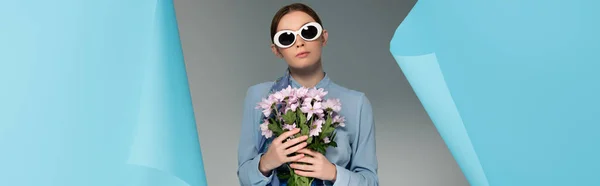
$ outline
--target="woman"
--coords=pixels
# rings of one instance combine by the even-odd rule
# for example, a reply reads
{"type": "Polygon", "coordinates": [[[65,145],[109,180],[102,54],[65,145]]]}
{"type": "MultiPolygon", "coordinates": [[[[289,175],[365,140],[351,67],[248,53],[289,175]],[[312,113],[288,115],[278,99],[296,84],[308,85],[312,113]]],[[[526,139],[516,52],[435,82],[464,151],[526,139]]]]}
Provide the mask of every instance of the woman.
{"type": "Polygon", "coordinates": [[[312,185],[369,186],[378,185],[377,169],[378,167],[375,144],[375,131],[373,122],[372,109],[369,101],[363,93],[345,88],[332,82],[322,68],[321,59],[322,48],[327,44],[328,33],[321,25],[321,21],[315,12],[309,7],[300,3],[295,3],[281,8],[272,19],[271,29],[272,51],[276,56],[285,60],[289,66],[282,77],[273,82],[260,83],[249,88],[245,100],[242,128],[238,150],[238,177],[241,185],[248,186],[285,185],[285,181],[277,178],[276,171],[284,171],[288,168],[278,169],[287,162],[297,175],[316,178],[312,185]],[[336,139],[337,147],[327,149],[326,156],[306,148],[306,136],[295,138],[286,142],[284,139],[299,132],[297,129],[285,133],[271,141],[267,141],[261,134],[260,125],[262,112],[254,107],[272,91],[279,91],[289,85],[293,87],[322,88],[329,92],[327,96],[340,99],[342,106],[340,114],[346,117],[345,127],[338,128],[336,139]],[[287,155],[296,152],[300,155],[289,157],[287,155]],[[294,164],[297,162],[309,163],[307,165],[294,164]]]}

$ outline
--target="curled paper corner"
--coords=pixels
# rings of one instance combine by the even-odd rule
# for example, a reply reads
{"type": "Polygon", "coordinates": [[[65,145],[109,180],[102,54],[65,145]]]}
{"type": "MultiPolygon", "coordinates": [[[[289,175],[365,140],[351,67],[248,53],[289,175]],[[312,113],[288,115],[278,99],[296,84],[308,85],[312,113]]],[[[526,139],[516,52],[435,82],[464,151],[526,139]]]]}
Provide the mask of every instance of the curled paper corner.
{"type": "MultiPolygon", "coordinates": [[[[154,90],[146,89],[140,108],[139,118],[132,134],[131,144],[128,155],[127,164],[135,165],[148,168],[162,172],[162,177],[169,176],[174,177],[170,180],[178,179],[186,185],[197,186],[202,186],[206,185],[206,181],[201,151],[197,135],[193,114],[190,107],[176,107],[182,96],[173,92],[156,89],[154,90]]],[[[186,103],[190,100],[185,99],[186,103]]]]}
{"type": "MultiPolygon", "coordinates": [[[[188,127],[181,125],[172,125],[172,123],[176,123],[180,121],[172,122],[140,122],[134,132],[131,146],[130,146],[126,164],[136,166],[141,168],[133,169],[133,174],[138,174],[142,180],[150,179],[159,182],[177,183],[177,185],[202,186],[206,186],[206,181],[202,158],[198,140],[194,137],[192,127],[188,127]],[[184,131],[192,131],[188,133],[184,131]],[[146,177],[151,176],[151,178],[146,177]]],[[[157,184],[153,183],[148,186],[170,185],[170,186],[175,184],[157,184]]],[[[159,119],[152,117],[148,117],[146,121],[150,119],[159,119]]]]}
{"type": "MultiPolygon", "coordinates": [[[[180,52],[179,54],[168,59],[164,59],[167,54],[159,56],[155,59],[150,59],[148,64],[141,70],[144,74],[142,82],[138,114],[135,128],[133,128],[127,163],[133,165],[144,167],[162,172],[162,177],[169,176],[176,178],[187,185],[196,186],[206,186],[206,181],[203,160],[197,132],[196,124],[184,66],[182,61],[175,59],[181,59],[180,52]]],[[[157,51],[166,51],[166,49],[157,51]]]]}
{"type": "Polygon", "coordinates": [[[465,127],[459,111],[455,104],[438,63],[435,52],[423,55],[408,56],[394,55],[394,58],[400,67],[421,103],[449,149],[471,185],[482,186],[489,186],[489,183],[467,131],[465,127]]]}

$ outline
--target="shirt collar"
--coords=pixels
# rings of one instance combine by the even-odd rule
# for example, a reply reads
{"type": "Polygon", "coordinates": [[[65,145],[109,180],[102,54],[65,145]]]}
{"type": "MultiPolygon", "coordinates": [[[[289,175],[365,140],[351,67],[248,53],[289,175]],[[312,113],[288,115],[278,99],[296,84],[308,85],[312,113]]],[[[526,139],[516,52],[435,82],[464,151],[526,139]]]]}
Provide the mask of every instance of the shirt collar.
{"type": "MultiPolygon", "coordinates": [[[[325,89],[330,83],[331,80],[330,79],[327,74],[328,73],[324,73],[324,75],[323,79],[319,81],[319,83],[314,87],[318,89],[323,88],[325,89]]],[[[292,85],[292,87],[299,88],[297,87],[302,87],[294,78],[290,76],[290,80],[292,85]]],[[[305,87],[308,88],[313,88],[311,87],[305,87]]]]}

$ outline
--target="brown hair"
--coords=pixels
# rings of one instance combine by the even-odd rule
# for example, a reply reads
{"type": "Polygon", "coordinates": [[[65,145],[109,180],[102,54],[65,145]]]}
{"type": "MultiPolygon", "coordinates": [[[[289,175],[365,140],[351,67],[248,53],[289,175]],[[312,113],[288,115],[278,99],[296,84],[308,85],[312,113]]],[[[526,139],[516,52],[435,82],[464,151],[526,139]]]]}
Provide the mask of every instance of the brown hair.
{"type": "Polygon", "coordinates": [[[270,29],[271,37],[270,36],[272,44],[274,42],[273,37],[275,36],[277,29],[277,27],[282,17],[287,14],[294,11],[300,11],[305,13],[312,17],[316,22],[322,25],[322,23],[319,17],[315,11],[313,9],[306,5],[301,3],[293,3],[288,5],[287,5],[278,10],[272,20],[270,29]]]}

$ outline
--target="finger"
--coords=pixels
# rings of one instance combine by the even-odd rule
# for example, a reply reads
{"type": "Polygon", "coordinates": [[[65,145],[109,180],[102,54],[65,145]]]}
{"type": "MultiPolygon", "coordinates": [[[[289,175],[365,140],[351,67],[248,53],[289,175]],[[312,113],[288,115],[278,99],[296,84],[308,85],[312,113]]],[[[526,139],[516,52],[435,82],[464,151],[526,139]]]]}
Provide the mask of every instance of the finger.
{"type": "Polygon", "coordinates": [[[290,167],[296,170],[304,171],[308,172],[312,172],[316,170],[315,166],[306,164],[305,164],[294,163],[290,164],[290,167]]]}
{"type": "Polygon", "coordinates": [[[316,157],[321,153],[318,153],[306,148],[299,150],[296,152],[306,154],[312,156],[312,157],[316,157]]]}
{"type": "Polygon", "coordinates": [[[287,157],[285,163],[298,161],[298,160],[303,158],[306,156],[303,154],[299,154],[289,157],[287,157]]]}
{"type": "Polygon", "coordinates": [[[301,136],[296,138],[295,138],[285,142],[284,144],[283,142],[282,148],[283,146],[285,150],[286,149],[290,147],[299,143],[308,139],[308,136],[301,136]]]}
{"type": "Polygon", "coordinates": [[[298,145],[291,147],[290,148],[285,150],[284,152],[286,155],[296,152],[301,149],[305,148],[307,145],[307,143],[305,142],[303,142],[298,145]]]}
{"type": "Polygon", "coordinates": [[[279,143],[280,143],[284,142],[282,141],[297,133],[301,131],[300,130],[301,129],[297,128],[293,129],[293,130],[282,133],[280,136],[273,140],[275,141],[279,143]]]}
{"type": "Polygon", "coordinates": [[[314,165],[317,163],[316,159],[311,157],[306,156],[304,157],[299,159],[294,162],[301,163],[306,163],[314,165]]]}
{"type": "Polygon", "coordinates": [[[301,176],[306,177],[316,177],[316,173],[314,172],[308,171],[298,170],[294,170],[294,173],[301,176]]]}

